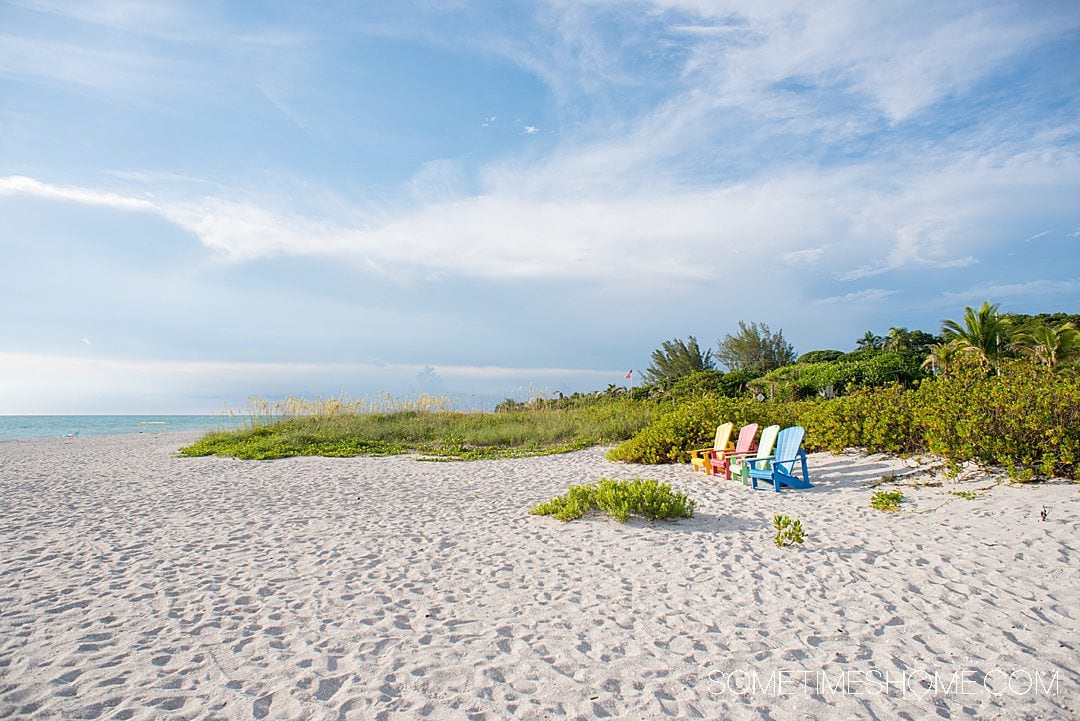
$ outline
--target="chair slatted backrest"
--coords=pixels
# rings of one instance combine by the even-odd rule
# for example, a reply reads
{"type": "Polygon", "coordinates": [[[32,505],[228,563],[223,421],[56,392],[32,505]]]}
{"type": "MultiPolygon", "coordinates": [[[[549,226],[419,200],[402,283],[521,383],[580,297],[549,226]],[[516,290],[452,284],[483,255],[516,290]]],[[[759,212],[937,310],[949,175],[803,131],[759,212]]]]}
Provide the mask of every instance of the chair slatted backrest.
{"type": "Polygon", "coordinates": [[[715,450],[724,450],[728,446],[733,429],[733,422],[727,422],[717,427],[713,448],[715,450]]]}
{"type": "Polygon", "coordinates": [[[757,455],[758,458],[764,458],[773,455],[773,451],[780,429],[779,425],[772,425],[765,428],[762,432],[757,455]]]}
{"type": "MultiPolygon", "coordinates": [[[[762,430],[756,455],[755,458],[765,458],[772,455],[772,453],[778,433],[780,429],[778,425],[771,425],[762,430]]],[[[742,473],[743,464],[738,459],[732,460],[732,468],[734,472],[742,473]]],[[[767,462],[756,465],[757,469],[766,469],[769,467],[767,462]]]]}
{"type": "Polygon", "coordinates": [[[752,447],[754,439],[758,429],[758,424],[754,423],[752,424],[744,425],[741,429],[736,443],[735,454],[744,453],[748,453],[752,447]]]}
{"type": "Polygon", "coordinates": [[[775,458],[773,465],[787,475],[793,475],[794,466],[805,432],[804,428],[796,426],[784,429],[778,434],[775,458]]]}

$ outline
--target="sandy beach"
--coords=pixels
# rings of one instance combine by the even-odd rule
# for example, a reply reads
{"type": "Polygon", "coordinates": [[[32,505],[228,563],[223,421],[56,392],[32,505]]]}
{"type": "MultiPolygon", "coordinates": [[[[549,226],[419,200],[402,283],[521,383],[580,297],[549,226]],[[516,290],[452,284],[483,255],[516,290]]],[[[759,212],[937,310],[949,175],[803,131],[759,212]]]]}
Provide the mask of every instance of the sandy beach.
{"type": "Polygon", "coordinates": [[[0,442],[0,718],[65,719],[854,719],[1070,719],[1080,717],[1080,486],[1065,481],[1019,486],[978,472],[936,485],[900,485],[908,501],[893,515],[869,508],[870,483],[897,472],[910,482],[934,480],[911,462],[884,456],[812,454],[809,462],[815,489],[775,494],[692,473],[688,466],[632,466],[604,461],[602,449],[522,460],[439,463],[409,457],[248,461],[174,456],[196,433],[0,442]],[[596,516],[567,524],[527,513],[530,505],[600,477],[663,479],[698,500],[696,517],[678,522],[614,521],[596,516]],[[800,518],[808,535],[803,547],[775,548],[771,520],[777,512],[800,518]],[[975,501],[952,495],[949,490],[977,491],[975,501]]]}

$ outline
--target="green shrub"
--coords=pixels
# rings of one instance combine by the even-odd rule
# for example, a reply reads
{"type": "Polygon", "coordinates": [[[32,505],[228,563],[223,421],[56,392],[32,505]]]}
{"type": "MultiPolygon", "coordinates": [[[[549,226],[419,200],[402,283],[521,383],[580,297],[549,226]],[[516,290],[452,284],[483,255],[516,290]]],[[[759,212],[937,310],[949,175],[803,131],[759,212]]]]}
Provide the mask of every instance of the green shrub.
{"type": "Polygon", "coordinates": [[[721,371],[713,369],[708,369],[694,372],[675,381],[671,387],[670,396],[677,398],[685,399],[709,395],[720,395],[725,374],[721,371]]]}
{"type": "MultiPolygon", "coordinates": [[[[922,380],[912,390],[896,383],[871,388],[863,386],[835,399],[775,400],[760,402],[747,398],[706,398],[685,402],[658,416],[633,437],[609,453],[609,459],[642,463],[686,462],[689,450],[709,444],[719,422],[793,425],[806,428],[805,448],[838,452],[847,447],[860,447],[872,452],[907,453],[933,452],[949,460],[949,467],[958,469],[961,462],[972,460],[1005,466],[1016,481],[1059,475],[1076,479],[1080,473],[1080,376],[1051,372],[1023,362],[1002,364],[999,375],[987,375],[985,369],[954,366],[949,376],[922,380]]],[[[886,353],[876,353],[867,363],[890,356],[886,353]]]]}
{"type": "Polygon", "coordinates": [[[677,404],[672,410],[662,413],[632,438],[610,451],[607,456],[610,460],[652,464],[688,462],[690,450],[710,446],[714,439],[717,426],[726,421],[733,421],[737,429],[745,423],[755,421],[762,404],[750,398],[735,399],[712,397],[705,397],[691,400],[677,404]]]}
{"type": "Polygon", "coordinates": [[[845,355],[844,351],[834,350],[816,350],[805,353],[798,358],[797,363],[803,364],[828,362],[837,360],[845,355]]]}
{"type": "Polygon", "coordinates": [[[627,521],[631,515],[640,515],[652,520],[663,518],[688,518],[693,516],[695,502],[684,494],[673,491],[670,485],[653,479],[614,480],[602,478],[598,483],[569,487],[567,493],[536,505],[529,511],[534,515],[552,515],[562,521],[570,521],[581,517],[591,510],[603,511],[621,522],[627,521]]]}
{"type": "Polygon", "coordinates": [[[777,514],[779,515],[774,516],[773,522],[776,533],[774,539],[776,547],[783,547],[788,545],[801,544],[804,542],[804,532],[801,523],[798,519],[792,519],[786,516],[777,514]]]}
{"type": "Polygon", "coordinates": [[[949,376],[921,384],[916,395],[917,410],[927,450],[955,460],[973,460],[1001,465],[1011,469],[1016,478],[1061,475],[1076,478],[1080,456],[1080,379],[1050,372],[1025,363],[1003,363],[999,375],[986,376],[981,369],[959,369],[949,376]]]}
{"type": "Polygon", "coordinates": [[[567,493],[536,505],[529,511],[534,515],[553,515],[558,519],[564,522],[580,518],[593,508],[593,493],[594,487],[590,485],[583,486],[569,486],[567,493]]]}
{"type": "Polygon", "coordinates": [[[857,354],[847,354],[836,360],[815,362],[801,359],[799,363],[775,370],[751,382],[749,388],[774,400],[788,401],[809,398],[822,394],[830,387],[835,394],[841,394],[860,387],[873,387],[896,383],[906,386],[923,377],[918,356],[906,353],[875,351],[858,351],[857,354]]]}
{"type": "Polygon", "coordinates": [[[887,512],[896,512],[904,499],[902,491],[875,491],[872,495],[870,504],[872,508],[887,512]]]}
{"type": "Polygon", "coordinates": [[[977,492],[969,491],[949,491],[950,494],[965,500],[975,500],[978,496],[977,492]]]}

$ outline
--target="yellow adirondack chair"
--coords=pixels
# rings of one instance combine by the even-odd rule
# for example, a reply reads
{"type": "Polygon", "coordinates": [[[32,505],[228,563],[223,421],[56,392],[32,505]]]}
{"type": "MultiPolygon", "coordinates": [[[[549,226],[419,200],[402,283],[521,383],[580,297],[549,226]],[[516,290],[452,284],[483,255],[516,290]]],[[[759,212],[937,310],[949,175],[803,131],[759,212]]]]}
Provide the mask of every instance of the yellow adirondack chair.
{"type": "Polygon", "coordinates": [[[692,467],[694,471],[700,471],[704,472],[708,475],[712,475],[712,467],[709,461],[709,453],[713,451],[724,451],[734,447],[729,440],[733,429],[733,423],[727,422],[717,427],[716,433],[713,447],[707,448],[690,450],[692,467]]]}

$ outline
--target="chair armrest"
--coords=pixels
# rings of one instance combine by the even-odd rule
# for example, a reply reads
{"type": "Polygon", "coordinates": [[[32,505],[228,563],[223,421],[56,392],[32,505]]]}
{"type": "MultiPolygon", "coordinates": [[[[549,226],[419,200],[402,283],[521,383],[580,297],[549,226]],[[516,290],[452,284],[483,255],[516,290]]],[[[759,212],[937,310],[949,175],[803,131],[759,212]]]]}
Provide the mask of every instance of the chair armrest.
{"type": "Polygon", "coordinates": [[[747,458],[745,462],[746,466],[752,468],[759,462],[771,462],[775,460],[775,456],[769,456],[765,457],[759,457],[747,458]]]}

